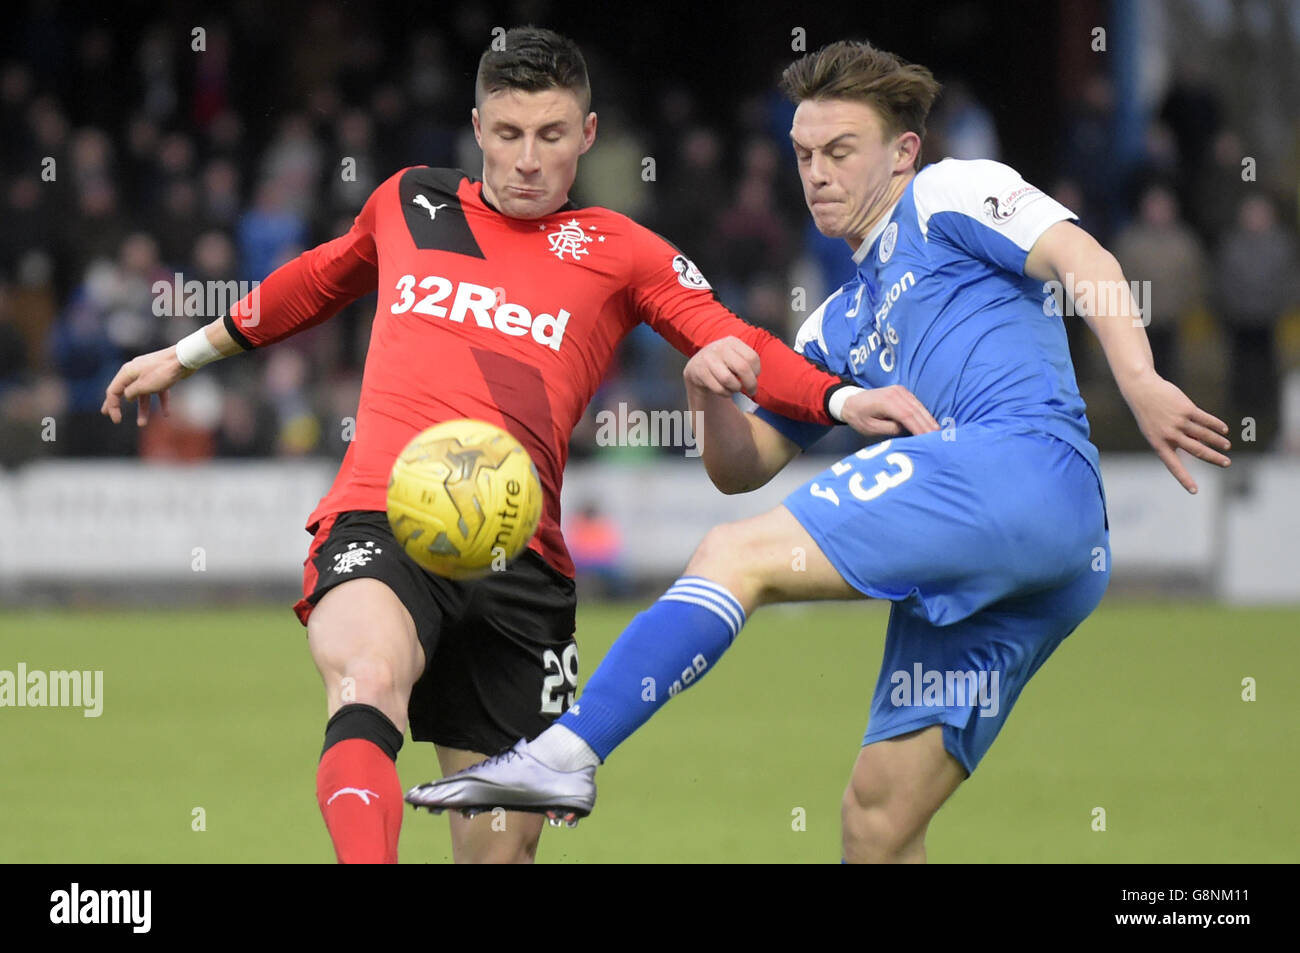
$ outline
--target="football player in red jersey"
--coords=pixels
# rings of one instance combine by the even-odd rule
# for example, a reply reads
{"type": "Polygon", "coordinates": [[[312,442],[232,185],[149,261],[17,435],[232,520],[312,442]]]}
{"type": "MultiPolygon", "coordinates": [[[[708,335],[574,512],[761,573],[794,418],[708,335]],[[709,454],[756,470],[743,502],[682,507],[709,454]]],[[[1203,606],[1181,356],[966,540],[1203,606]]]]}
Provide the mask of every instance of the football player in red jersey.
{"type": "MultiPolygon", "coordinates": [[[[267,345],[328,319],[350,301],[379,290],[353,439],[332,488],[307,520],[313,540],[305,565],[304,596],[294,607],[325,685],[329,715],[317,778],[317,800],[340,862],[395,862],[404,800],[394,762],[409,720],[413,740],[434,742],[445,775],[539,733],[571,703],[577,680],[573,569],[560,532],[560,486],[569,440],[624,334],[644,320],[687,355],[708,352],[692,364],[694,383],[728,395],[740,386],[763,406],[803,420],[849,423],[864,433],[937,430],[935,420],[902,388],[861,391],[815,368],[771,335],[740,320],[718,302],[696,267],[670,243],[620,214],[601,208],[575,208],[567,199],[581,157],[597,134],[585,66],[574,43],[549,31],[527,27],[507,32],[504,51],[487,50],[480,62],[472,122],[485,159],[481,182],[455,170],[411,167],[376,188],[347,234],[308,251],[269,275],[250,298],[180,343],[124,364],[108,388],[103,412],[120,423],[122,401],[138,399],[137,424],[146,424],[152,393],[166,412],[167,389],[209,361],[267,345]],[[423,571],[396,545],[386,520],[386,486],[393,460],[414,435],[436,422],[469,417],[496,423],[521,440],[537,467],[545,498],[542,521],[529,549],[507,569],[472,582],[454,582],[423,571]]],[[[456,861],[529,861],[534,857],[543,817],[510,813],[502,831],[492,815],[450,818],[456,861]]]]}

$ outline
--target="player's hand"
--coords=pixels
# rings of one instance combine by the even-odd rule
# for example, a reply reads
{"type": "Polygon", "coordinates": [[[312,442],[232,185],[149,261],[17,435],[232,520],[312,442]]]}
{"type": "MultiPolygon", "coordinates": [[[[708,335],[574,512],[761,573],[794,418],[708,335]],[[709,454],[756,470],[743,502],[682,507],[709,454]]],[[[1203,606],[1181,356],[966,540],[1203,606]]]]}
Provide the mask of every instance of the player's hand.
{"type": "Polygon", "coordinates": [[[158,394],[163,415],[168,415],[168,388],[195,372],[181,365],[176,356],[175,345],[135,358],[123,365],[108,386],[101,412],[111,418],[114,423],[120,423],[122,419],[121,402],[138,399],[137,424],[142,427],[147,423],[152,394],[158,394]]]}
{"type": "Polygon", "coordinates": [[[757,382],[760,369],[760,358],[755,350],[736,337],[726,337],[710,343],[697,352],[688,362],[683,373],[687,386],[725,397],[741,391],[752,397],[757,389],[757,382]]]}
{"type": "Polygon", "coordinates": [[[842,419],[859,434],[870,437],[895,436],[907,433],[916,435],[939,430],[939,426],[931,414],[909,390],[899,384],[886,387],[867,389],[848,398],[840,412],[842,419]]]}
{"type": "Polygon", "coordinates": [[[1175,450],[1181,449],[1202,460],[1224,467],[1230,466],[1230,459],[1222,452],[1231,449],[1228,425],[1195,405],[1178,387],[1151,371],[1135,383],[1124,388],[1123,392],[1141,432],[1176,479],[1190,493],[1197,493],[1197,485],[1178,457],[1175,450]]]}

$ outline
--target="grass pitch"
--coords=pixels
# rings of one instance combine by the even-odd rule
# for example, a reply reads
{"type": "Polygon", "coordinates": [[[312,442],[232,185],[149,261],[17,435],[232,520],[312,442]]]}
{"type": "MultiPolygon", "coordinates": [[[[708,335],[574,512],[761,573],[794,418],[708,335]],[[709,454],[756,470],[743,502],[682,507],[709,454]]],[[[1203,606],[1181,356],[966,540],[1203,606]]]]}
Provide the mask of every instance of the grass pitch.
{"type": "MultiPolygon", "coordinates": [[[[936,817],[927,842],[933,862],[1298,862],[1300,834],[1294,803],[1300,780],[1300,610],[1105,601],[1032,680],[986,760],[936,817]],[[1255,679],[1256,701],[1242,700],[1246,678],[1255,679]],[[1105,831],[1093,830],[1097,807],[1105,810],[1105,831]]],[[[103,670],[103,713],[91,719],[75,708],[0,708],[0,862],[331,862],[334,856],[314,801],[314,775],[325,719],[324,696],[300,627],[285,606],[251,609],[0,612],[0,670],[103,670]]],[[[860,742],[881,657],[887,605],[866,603],[772,608],[757,613],[715,672],[666,707],[599,770],[597,811],[574,830],[545,828],[538,858],[543,862],[838,862],[840,797],[860,742]]],[[[640,605],[586,605],[578,612],[584,679],[640,605]]],[[[400,848],[403,863],[450,861],[446,819],[407,811],[400,848]]],[[[437,776],[432,746],[407,742],[398,761],[404,787],[437,776]]]]}

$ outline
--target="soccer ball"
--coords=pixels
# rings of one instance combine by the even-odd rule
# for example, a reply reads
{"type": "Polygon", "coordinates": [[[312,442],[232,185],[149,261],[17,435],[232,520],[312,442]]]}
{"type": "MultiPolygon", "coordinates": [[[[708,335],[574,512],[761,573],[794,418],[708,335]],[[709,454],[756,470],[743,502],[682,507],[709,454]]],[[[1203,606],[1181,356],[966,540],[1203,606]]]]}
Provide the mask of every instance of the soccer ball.
{"type": "Polygon", "coordinates": [[[414,437],[393,464],[387,491],[387,516],[397,542],[418,565],[438,575],[453,579],[470,579],[503,567],[521,553],[537,530],[542,506],[542,491],[535,466],[523,446],[509,433],[482,420],[460,419],[433,425],[414,437]]]}

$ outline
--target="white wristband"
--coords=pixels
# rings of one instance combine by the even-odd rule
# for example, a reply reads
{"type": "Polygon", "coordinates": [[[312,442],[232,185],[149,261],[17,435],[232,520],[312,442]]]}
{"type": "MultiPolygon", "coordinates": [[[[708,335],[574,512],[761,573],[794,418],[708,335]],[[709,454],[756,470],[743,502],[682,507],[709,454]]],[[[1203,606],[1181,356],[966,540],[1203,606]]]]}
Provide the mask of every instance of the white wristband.
{"type": "Polygon", "coordinates": [[[864,392],[865,388],[851,385],[839,388],[832,394],[828,402],[827,410],[832,418],[840,422],[844,422],[841,415],[845,404],[849,398],[858,393],[864,392]]]}
{"type": "Polygon", "coordinates": [[[220,359],[224,356],[210,343],[206,335],[206,329],[202,328],[184,338],[175,345],[177,358],[181,365],[189,369],[197,369],[207,364],[220,359]]]}

